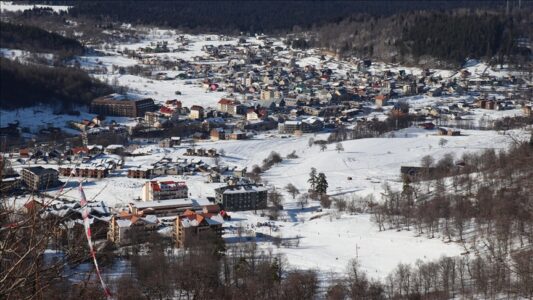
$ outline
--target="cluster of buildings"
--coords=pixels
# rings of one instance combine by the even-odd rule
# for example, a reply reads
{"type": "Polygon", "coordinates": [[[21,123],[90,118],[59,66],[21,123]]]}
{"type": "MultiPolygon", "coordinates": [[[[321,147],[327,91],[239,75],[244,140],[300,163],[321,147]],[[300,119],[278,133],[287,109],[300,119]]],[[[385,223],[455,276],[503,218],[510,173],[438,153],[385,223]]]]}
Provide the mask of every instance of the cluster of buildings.
{"type": "MultiPolygon", "coordinates": [[[[174,127],[185,126],[193,138],[218,140],[247,138],[259,131],[277,129],[280,134],[297,134],[322,131],[326,128],[334,128],[341,125],[346,126],[374,112],[394,112],[394,106],[402,97],[421,95],[436,97],[451,95],[457,96],[472,92],[483,92],[487,86],[503,87],[508,84],[524,84],[522,79],[511,76],[500,78],[487,74],[474,76],[464,69],[453,77],[443,77],[440,73],[425,69],[418,74],[402,69],[395,70],[375,67],[371,60],[350,58],[341,61],[317,51],[304,51],[286,48],[275,44],[274,40],[265,37],[260,43],[249,42],[244,37],[236,44],[206,45],[203,49],[207,56],[196,57],[190,61],[180,60],[172,61],[175,69],[181,72],[173,78],[166,76],[164,80],[185,80],[187,84],[194,84],[205,89],[206,92],[225,92],[226,96],[220,99],[214,107],[204,107],[196,104],[185,108],[180,100],[169,100],[155,107],[149,99],[126,101],[117,94],[95,99],[91,107],[94,112],[110,115],[143,117],[143,126],[159,128],[164,131],[174,127]],[[123,102],[131,102],[128,109],[122,108],[123,102]],[[305,63],[311,55],[314,60],[313,64],[305,63]],[[226,63],[211,64],[205,61],[226,63]]],[[[471,108],[498,109],[511,109],[523,102],[531,101],[518,93],[511,96],[502,88],[492,91],[499,94],[502,100],[480,99],[471,104],[471,108]]],[[[416,114],[433,118],[438,118],[446,113],[436,113],[439,109],[437,105],[432,105],[429,110],[419,110],[416,114]]],[[[144,58],[151,66],[167,63],[160,58],[145,53],[144,58]]],[[[531,103],[525,103],[524,113],[529,114],[531,103]]],[[[158,72],[158,76],[166,75],[164,70],[158,72]]]]}

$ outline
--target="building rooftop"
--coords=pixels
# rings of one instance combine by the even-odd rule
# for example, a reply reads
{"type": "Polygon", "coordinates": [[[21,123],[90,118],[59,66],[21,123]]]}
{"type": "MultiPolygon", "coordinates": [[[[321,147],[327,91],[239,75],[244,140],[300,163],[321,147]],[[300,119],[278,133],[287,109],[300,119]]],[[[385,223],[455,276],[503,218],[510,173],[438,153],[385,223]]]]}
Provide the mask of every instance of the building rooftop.
{"type": "Polygon", "coordinates": [[[23,168],[39,176],[41,175],[48,174],[56,173],[58,172],[54,169],[48,168],[44,168],[41,166],[35,166],[37,167],[33,167],[23,168]]]}

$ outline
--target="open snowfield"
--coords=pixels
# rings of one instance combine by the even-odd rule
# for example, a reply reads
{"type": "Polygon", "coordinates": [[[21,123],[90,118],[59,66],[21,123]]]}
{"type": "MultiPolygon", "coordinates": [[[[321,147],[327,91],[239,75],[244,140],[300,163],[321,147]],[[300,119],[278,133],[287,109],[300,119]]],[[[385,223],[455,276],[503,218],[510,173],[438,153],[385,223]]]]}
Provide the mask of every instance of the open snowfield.
{"type": "MultiPolygon", "coordinates": [[[[399,232],[392,230],[379,232],[377,226],[373,223],[369,214],[350,215],[346,214],[338,216],[325,215],[320,218],[309,220],[310,216],[324,214],[305,209],[310,212],[298,213],[299,207],[289,205],[288,209],[294,217],[295,221],[279,222],[272,222],[280,229],[274,233],[269,227],[258,227],[250,225],[250,232],[259,234],[258,236],[272,236],[282,238],[282,246],[278,248],[270,242],[259,242],[260,247],[268,251],[284,254],[291,267],[317,270],[322,278],[327,278],[328,274],[336,273],[338,275],[346,271],[349,261],[355,258],[361,263],[361,267],[373,278],[383,278],[395,268],[398,263],[414,264],[418,260],[426,261],[438,259],[442,256],[454,256],[459,255],[464,251],[459,244],[445,243],[438,238],[430,239],[424,236],[416,237],[413,231],[405,231],[399,232]],[[283,246],[284,242],[293,243],[293,246],[283,246]]],[[[235,213],[231,216],[238,221],[230,221],[225,227],[266,222],[266,219],[249,213],[235,213]]],[[[226,240],[235,241],[245,240],[237,237],[228,230],[226,236],[232,236],[226,240]]]]}
{"type": "MultiPolygon", "coordinates": [[[[440,137],[433,131],[410,128],[396,132],[394,138],[377,138],[348,141],[343,142],[345,151],[338,153],[331,147],[322,153],[317,146],[309,148],[307,144],[309,136],[317,139],[326,138],[325,134],[286,138],[263,136],[247,141],[222,141],[198,143],[197,147],[223,149],[226,153],[220,163],[232,166],[250,166],[260,163],[273,150],[284,156],[295,150],[299,158],[290,160],[286,159],[261,176],[266,182],[284,193],[284,210],[280,221],[271,222],[279,229],[272,232],[269,227],[256,227],[257,222],[269,222],[267,218],[251,211],[232,213],[233,220],[226,223],[227,232],[224,237],[228,243],[244,241],[246,236],[256,237],[257,232],[266,236],[258,238],[260,247],[285,254],[291,267],[318,269],[323,275],[343,272],[350,260],[357,257],[365,270],[373,277],[383,277],[399,263],[413,263],[417,260],[432,260],[444,255],[455,256],[462,252],[461,246],[453,243],[444,243],[440,238],[428,239],[424,236],[418,237],[411,231],[388,231],[380,232],[368,214],[348,215],[325,209],[320,213],[318,203],[311,201],[303,210],[282,188],[288,183],[293,183],[302,193],[308,189],[307,177],[311,166],[326,174],[329,184],[328,195],[345,195],[349,198],[353,194],[364,196],[373,194],[379,202],[383,184],[388,183],[394,188],[400,188],[399,171],[401,165],[418,165],[422,155],[433,155],[437,160],[448,152],[458,157],[465,152],[474,152],[489,148],[504,149],[512,142],[511,138],[493,131],[464,131],[461,137],[443,137],[449,141],[445,146],[439,146],[440,137]],[[233,229],[241,225],[247,229],[243,238],[239,238],[233,229]],[[281,247],[277,248],[268,237],[279,237],[283,241],[281,247]],[[284,246],[283,243],[292,243],[293,246],[284,246]]],[[[126,178],[125,173],[128,168],[155,162],[164,157],[181,158],[186,146],[176,149],[162,149],[156,146],[147,146],[138,150],[149,154],[144,156],[127,157],[125,168],[112,176],[101,180],[90,180],[83,185],[88,198],[106,202],[111,207],[121,207],[139,197],[144,180],[126,178]]],[[[221,184],[205,183],[205,177],[201,175],[187,176],[165,176],[157,179],[185,180],[189,186],[192,199],[214,196],[214,189],[221,184]]],[[[77,180],[73,180],[67,187],[66,197],[78,200],[77,180]]],[[[522,131],[512,131],[513,136],[521,137],[522,131]]],[[[198,158],[210,163],[211,158],[198,158]]]]}
{"type": "MultiPolygon", "coordinates": [[[[8,123],[13,123],[18,121],[21,128],[28,128],[30,133],[36,133],[41,129],[51,126],[58,127],[70,134],[80,134],[80,131],[72,129],[67,126],[68,122],[74,121],[79,122],[84,119],[90,120],[97,115],[89,113],[82,108],[79,108],[80,116],[63,114],[54,114],[55,109],[48,106],[43,106],[41,105],[28,108],[24,108],[12,110],[0,110],[0,126],[2,127],[7,126],[8,123]]],[[[110,117],[110,120],[114,120],[122,124],[127,124],[131,122],[131,119],[126,117],[110,117]]]]}
{"type": "MultiPolygon", "coordinates": [[[[247,167],[251,169],[254,164],[261,165],[262,161],[274,150],[284,157],[293,151],[300,157],[295,159],[286,159],[261,175],[263,180],[281,190],[289,183],[294,184],[302,193],[307,191],[308,187],[307,179],[311,166],[326,174],[329,184],[328,195],[351,195],[366,196],[372,194],[379,200],[383,185],[387,183],[393,187],[400,188],[400,166],[417,166],[424,155],[432,155],[437,161],[449,152],[459,159],[465,152],[477,152],[486,149],[505,149],[517,137],[521,137],[522,131],[512,131],[513,138],[494,131],[477,131],[463,130],[461,136],[448,137],[436,135],[436,131],[431,131],[415,128],[409,128],[394,133],[394,137],[373,138],[346,141],[342,142],[345,151],[337,152],[334,148],[334,144],[329,145],[328,149],[322,152],[318,146],[308,147],[308,139],[312,137],[316,140],[327,138],[327,134],[307,135],[300,138],[295,137],[281,138],[276,135],[263,135],[251,140],[206,142],[198,142],[196,147],[223,149],[226,155],[221,158],[221,164],[232,166],[247,167]],[[447,143],[443,146],[439,145],[441,139],[446,139],[447,143]]],[[[153,144],[144,149],[149,155],[126,158],[125,168],[112,176],[101,180],[89,180],[85,188],[88,198],[97,196],[111,205],[124,205],[141,195],[142,180],[125,178],[127,168],[149,165],[158,161],[164,157],[177,158],[199,159],[212,164],[212,158],[182,156],[188,144],[175,149],[162,149],[153,144]]],[[[221,184],[205,183],[206,177],[199,175],[193,176],[170,176],[157,178],[165,179],[185,180],[190,188],[192,198],[201,198],[214,195],[214,189],[221,184]]],[[[77,200],[77,190],[65,194],[77,200]]],[[[289,201],[288,194],[285,200],[289,201]]]]}
{"type": "MultiPolygon", "coordinates": [[[[217,102],[227,94],[223,92],[208,92],[202,87],[197,84],[185,84],[185,80],[161,80],[149,79],[144,77],[132,75],[96,75],[97,78],[104,80],[107,78],[111,80],[117,79],[119,85],[129,87],[134,94],[152,98],[157,103],[172,99],[177,99],[182,101],[183,105],[189,107],[193,105],[200,105],[206,107],[216,107],[217,102]],[[177,96],[174,92],[180,91],[181,95],[177,96]]],[[[192,81],[197,83],[197,80],[192,81]]]]}

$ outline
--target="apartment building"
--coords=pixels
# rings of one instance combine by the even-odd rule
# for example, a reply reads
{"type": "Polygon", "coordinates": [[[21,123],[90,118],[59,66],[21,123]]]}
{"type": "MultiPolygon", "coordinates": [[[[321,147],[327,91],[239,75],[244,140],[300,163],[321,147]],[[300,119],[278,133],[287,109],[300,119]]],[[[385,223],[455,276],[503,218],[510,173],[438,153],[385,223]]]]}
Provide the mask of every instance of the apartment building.
{"type": "Polygon", "coordinates": [[[167,181],[147,181],[143,187],[142,196],[142,200],[145,201],[164,200],[173,199],[188,198],[188,188],[185,182],[167,181]]]}
{"type": "Polygon", "coordinates": [[[59,174],[57,170],[49,168],[44,168],[40,166],[35,167],[31,167],[22,169],[22,180],[27,187],[31,190],[37,191],[38,190],[42,190],[56,186],[60,183],[58,179],[59,174]]]}

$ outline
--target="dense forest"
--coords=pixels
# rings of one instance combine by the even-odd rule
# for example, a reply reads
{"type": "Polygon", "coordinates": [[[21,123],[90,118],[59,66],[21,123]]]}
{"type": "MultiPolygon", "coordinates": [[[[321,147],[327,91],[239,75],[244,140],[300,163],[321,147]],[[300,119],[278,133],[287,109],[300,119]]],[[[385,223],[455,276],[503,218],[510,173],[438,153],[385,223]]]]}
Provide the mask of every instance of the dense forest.
{"type": "Polygon", "coordinates": [[[68,13],[73,16],[88,16],[104,20],[108,20],[138,24],[148,24],[223,33],[234,32],[266,33],[285,32],[296,27],[306,30],[315,25],[321,25],[330,22],[336,22],[351,15],[361,13],[378,16],[394,14],[405,10],[434,9],[450,9],[460,7],[477,7],[501,5],[501,1],[173,1],[91,1],[67,2],[75,5],[68,13]]]}
{"type": "Polygon", "coordinates": [[[360,57],[367,57],[394,62],[419,64],[430,63],[435,67],[440,64],[450,66],[458,66],[467,58],[473,58],[490,60],[495,58],[494,63],[513,62],[517,65],[523,64],[530,59],[531,51],[518,43],[520,39],[527,40],[533,38],[532,25],[532,12],[526,10],[509,14],[502,11],[476,10],[456,10],[447,12],[425,11],[402,13],[387,17],[379,18],[362,15],[348,18],[340,22],[327,24],[318,28],[308,36],[309,45],[333,50],[343,56],[356,55],[360,57]]]}
{"type": "MultiPolygon", "coordinates": [[[[522,2],[519,10],[519,1],[509,1],[508,11],[503,1],[276,1],[202,1],[198,2],[184,1],[171,2],[165,1],[55,1],[54,3],[74,5],[67,16],[87,25],[83,29],[85,39],[100,36],[102,28],[112,28],[124,22],[139,25],[150,25],[174,28],[193,33],[251,34],[258,33],[277,34],[294,33],[287,43],[294,48],[318,47],[333,51],[344,57],[355,56],[393,62],[431,67],[457,67],[467,58],[490,60],[494,63],[511,63],[517,67],[524,67],[530,61],[531,50],[526,44],[533,39],[533,15],[531,2],[522,2]]],[[[55,31],[62,30],[68,31],[64,25],[66,13],[56,14],[39,8],[11,18],[17,22],[45,27],[55,31]]]]}
{"type": "Polygon", "coordinates": [[[63,57],[75,55],[80,55],[84,52],[84,48],[77,40],[65,37],[56,33],[47,31],[37,27],[24,25],[15,24],[4,22],[0,22],[1,29],[0,32],[0,48],[15,49],[19,49],[37,53],[52,53],[63,57]]]}
{"type": "Polygon", "coordinates": [[[2,79],[0,82],[0,107],[4,109],[10,109],[33,106],[38,103],[55,104],[61,103],[64,109],[68,109],[74,105],[88,104],[90,100],[98,96],[109,93],[113,90],[110,87],[90,77],[87,73],[80,69],[60,67],[52,67],[30,64],[23,64],[9,60],[4,58],[0,58],[0,76],[2,79]]]}
{"type": "Polygon", "coordinates": [[[75,5],[69,12],[69,16],[89,18],[101,23],[124,22],[171,27],[193,32],[212,32],[238,34],[245,33],[260,33],[279,34],[291,32],[301,37],[289,42],[296,48],[319,47],[334,51],[344,56],[353,55],[395,62],[425,65],[431,67],[458,66],[467,58],[494,59],[494,63],[511,62],[520,67],[531,58],[531,50],[519,44],[519,40],[533,39],[531,5],[523,2],[519,10],[518,1],[511,1],[508,10],[502,1],[302,1],[275,2],[265,1],[209,1],[193,2],[123,1],[95,2],[65,2],[75,5]]]}

